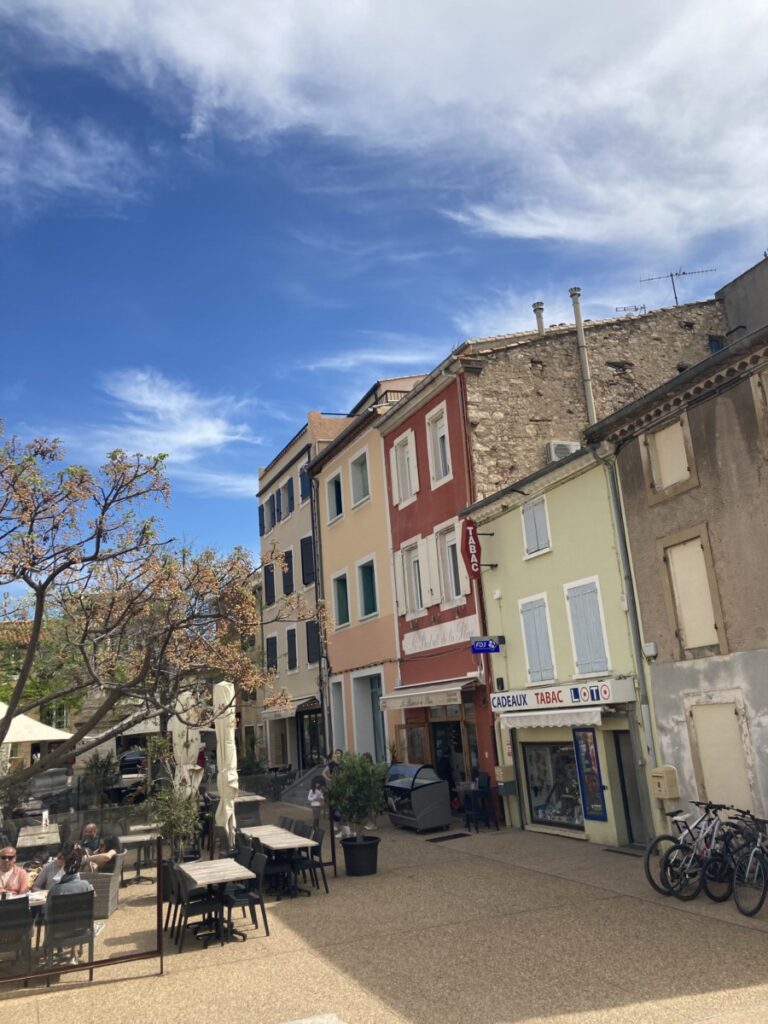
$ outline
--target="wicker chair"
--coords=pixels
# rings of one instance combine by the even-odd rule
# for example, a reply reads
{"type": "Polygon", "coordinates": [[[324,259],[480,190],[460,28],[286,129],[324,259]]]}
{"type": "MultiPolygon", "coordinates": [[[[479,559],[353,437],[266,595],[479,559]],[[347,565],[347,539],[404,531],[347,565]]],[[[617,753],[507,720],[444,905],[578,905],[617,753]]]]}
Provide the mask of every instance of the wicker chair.
{"type": "Polygon", "coordinates": [[[119,893],[125,852],[117,853],[111,862],[112,867],[111,871],[90,872],[86,876],[88,881],[92,884],[95,893],[94,914],[94,919],[106,919],[116,910],[119,902],[119,893]]]}

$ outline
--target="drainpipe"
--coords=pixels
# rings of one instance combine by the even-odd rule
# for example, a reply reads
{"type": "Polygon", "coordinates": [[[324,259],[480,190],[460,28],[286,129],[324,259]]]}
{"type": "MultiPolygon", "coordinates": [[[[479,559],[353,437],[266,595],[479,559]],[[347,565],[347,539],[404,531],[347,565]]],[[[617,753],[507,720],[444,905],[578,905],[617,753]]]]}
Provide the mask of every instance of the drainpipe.
{"type": "Polygon", "coordinates": [[[630,738],[634,758],[644,784],[638,786],[643,822],[646,828],[648,841],[656,830],[647,782],[646,763],[652,768],[656,767],[657,761],[646,680],[645,659],[643,655],[637,603],[626,536],[624,517],[620,497],[615,455],[606,459],[599,455],[595,446],[590,446],[596,460],[605,466],[608,482],[610,500],[616,528],[617,545],[625,595],[630,636],[637,673],[638,694],[645,739],[644,747],[641,740],[635,715],[629,714],[630,738]]]}
{"type": "Polygon", "coordinates": [[[543,320],[544,302],[538,301],[533,303],[532,307],[536,318],[537,330],[538,335],[542,337],[545,333],[544,318],[543,320]]]}
{"type": "MultiPolygon", "coordinates": [[[[315,606],[316,612],[320,601],[324,599],[322,572],[322,555],[320,539],[320,529],[318,491],[319,483],[317,476],[312,475],[310,479],[310,511],[315,569],[315,606]]],[[[327,697],[328,666],[325,630],[320,630],[318,622],[318,639],[320,650],[318,669],[318,687],[328,755],[334,750],[329,701],[327,697]]],[[[299,740],[297,733],[297,745],[299,740]]]]}
{"type": "Polygon", "coordinates": [[[577,337],[579,357],[589,425],[593,425],[597,420],[595,409],[587,350],[583,324],[580,300],[581,288],[572,286],[569,291],[573,306],[577,337]]]}

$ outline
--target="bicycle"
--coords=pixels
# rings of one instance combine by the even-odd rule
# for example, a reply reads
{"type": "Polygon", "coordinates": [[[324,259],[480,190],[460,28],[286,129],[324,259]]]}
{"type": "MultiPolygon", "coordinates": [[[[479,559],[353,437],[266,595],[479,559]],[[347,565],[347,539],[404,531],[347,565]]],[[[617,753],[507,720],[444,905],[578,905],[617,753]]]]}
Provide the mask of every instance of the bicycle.
{"type": "Polygon", "coordinates": [[[733,808],[727,805],[708,802],[691,801],[697,806],[705,808],[703,815],[698,819],[693,828],[686,826],[686,831],[674,846],[667,850],[662,859],[660,867],[660,879],[670,892],[680,900],[687,901],[694,899],[703,888],[705,871],[713,850],[718,847],[718,836],[724,824],[720,816],[719,811],[733,808]]]}
{"type": "Polygon", "coordinates": [[[768,894],[768,835],[766,831],[767,820],[752,817],[757,828],[752,842],[740,850],[735,858],[733,892],[734,901],[740,913],[749,917],[755,916],[761,909],[768,894]]]}
{"type": "Polygon", "coordinates": [[[678,834],[664,833],[656,835],[647,845],[644,857],[644,870],[647,881],[655,891],[662,895],[668,896],[672,894],[662,874],[661,868],[664,857],[670,849],[679,843],[684,836],[688,836],[692,844],[695,839],[707,817],[707,810],[690,826],[687,821],[688,816],[682,808],[667,812],[678,834]]]}

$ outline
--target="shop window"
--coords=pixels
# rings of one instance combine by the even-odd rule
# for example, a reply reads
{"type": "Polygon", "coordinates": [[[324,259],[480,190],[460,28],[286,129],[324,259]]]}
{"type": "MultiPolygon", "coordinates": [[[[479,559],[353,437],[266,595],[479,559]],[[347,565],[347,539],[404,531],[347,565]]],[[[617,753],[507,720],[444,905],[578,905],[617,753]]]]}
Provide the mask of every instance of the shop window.
{"type": "Polygon", "coordinates": [[[570,624],[576,674],[583,675],[597,674],[608,671],[609,665],[597,580],[589,580],[564,586],[570,624]]]}
{"type": "Polygon", "coordinates": [[[332,582],[334,605],[334,616],[336,628],[348,625],[350,621],[349,607],[348,584],[346,572],[343,572],[334,577],[332,582]]]}
{"type": "Polygon", "coordinates": [[[369,481],[367,452],[364,451],[350,461],[350,476],[352,503],[353,506],[359,504],[370,496],[370,488],[369,481]]]}
{"type": "Polygon", "coordinates": [[[692,656],[722,652],[724,640],[717,601],[711,583],[709,552],[703,534],[698,534],[664,548],[664,559],[667,565],[677,623],[676,635],[684,652],[692,656]]]}
{"type": "Polygon", "coordinates": [[[654,431],[644,434],[641,440],[641,451],[646,481],[652,496],[652,503],[662,500],[687,490],[699,484],[695,468],[687,417],[684,413],[672,422],[654,431]]]}
{"type": "Polygon", "coordinates": [[[550,550],[550,543],[549,530],[545,498],[541,497],[523,506],[522,510],[525,550],[526,557],[550,550]]]}
{"type": "Polygon", "coordinates": [[[552,654],[546,597],[540,596],[520,602],[520,608],[529,683],[537,683],[555,680],[554,660],[552,654]]]}
{"type": "Polygon", "coordinates": [[[416,460],[415,439],[413,430],[408,430],[399,438],[395,442],[390,452],[390,462],[393,504],[401,507],[411,502],[419,490],[418,469],[416,460]]]}
{"type": "Polygon", "coordinates": [[[298,667],[296,630],[293,628],[287,630],[286,634],[287,642],[287,666],[289,671],[293,671],[298,667]]]}
{"type": "Polygon", "coordinates": [[[434,488],[452,478],[452,472],[445,403],[441,403],[426,419],[431,486],[434,488]]]}
{"type": "Polygon", "coordinates": [[[343,511],[342,486],[340,473],[337,473],[327,481],[326,487],[327,491],[328,509],[328,521],[331,522],[338,518],[342,515],[343,511]]]}
{"type": "Polygon", "coordinates": [[[578,772],[573,742],[548,742],[544,743],[522,743],[531,823],[581,830],[584,828],[578,772]]]}
{"type": "Polygon", "coordinates": [[[581,791],[584,817],[589,820],[607,821],[607,813],[595,730],[591,728],[579,728],[573,730],[573,736],[579,780],[581,791]]]}
{"type": "Polygon", "coordinates": [[[357,566],[360,616],[362,618],[374,615],[378,612],[375,567],[374,561],[371,559],[357,566]]]}
{"type": "Polygon", "coordinates": [[[277,670],[278,661],[277,644],[277,637],[273,635],[265,638],[265,654],[266,666],[268,670],[277,670]]]}

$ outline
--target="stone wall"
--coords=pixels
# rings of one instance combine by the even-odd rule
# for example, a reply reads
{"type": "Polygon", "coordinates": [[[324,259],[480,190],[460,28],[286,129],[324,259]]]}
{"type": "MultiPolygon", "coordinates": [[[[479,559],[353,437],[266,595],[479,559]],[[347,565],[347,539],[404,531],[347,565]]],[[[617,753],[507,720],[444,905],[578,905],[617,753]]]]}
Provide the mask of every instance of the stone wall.
{"type": "MultiPolygon", "coordinates": [[[[546,461],[546,443],[552,440],[579,441],[588,422],[574,326],[553,328],[545,334],[492,339],[477,343],[462,353],[467,393],[467,416],[477,500],[482,498],[542,467],[546,461]]],[[[597,416],[600,420],[676,375],[679,363],[694,364],[710,355],[709,336],[724,336],[726,327],[721,303],[710,301],[654,311],[645,315],[584,323],[597,416]]]]}

